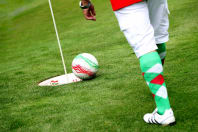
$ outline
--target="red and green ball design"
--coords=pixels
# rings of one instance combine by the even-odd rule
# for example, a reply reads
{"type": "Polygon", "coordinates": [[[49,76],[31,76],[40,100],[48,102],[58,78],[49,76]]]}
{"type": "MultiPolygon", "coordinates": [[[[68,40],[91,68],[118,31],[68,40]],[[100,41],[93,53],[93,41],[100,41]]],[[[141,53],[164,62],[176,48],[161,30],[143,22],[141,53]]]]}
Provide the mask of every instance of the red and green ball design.
{"type": "Polygon", "coordinates": [[[99,67],[97,59],[92,55],[88,53],[84,53],[77,55],[74,59],[72,63],[72,70],[75,75],[81,79],[89,79],[93,78],[96,74],[96,71],[97,73],[99,67]]]}

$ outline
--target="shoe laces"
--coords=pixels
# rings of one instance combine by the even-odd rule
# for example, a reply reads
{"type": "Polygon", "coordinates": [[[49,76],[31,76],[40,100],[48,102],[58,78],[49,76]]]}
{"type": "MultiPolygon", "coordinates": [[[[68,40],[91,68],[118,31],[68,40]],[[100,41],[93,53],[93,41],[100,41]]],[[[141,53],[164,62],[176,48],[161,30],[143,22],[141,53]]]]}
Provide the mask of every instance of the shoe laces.
{"type": "Polygon", "coordinates": [[[157,107],[152,113],[153,115],[158,112],[158,111],[157,107]]]}

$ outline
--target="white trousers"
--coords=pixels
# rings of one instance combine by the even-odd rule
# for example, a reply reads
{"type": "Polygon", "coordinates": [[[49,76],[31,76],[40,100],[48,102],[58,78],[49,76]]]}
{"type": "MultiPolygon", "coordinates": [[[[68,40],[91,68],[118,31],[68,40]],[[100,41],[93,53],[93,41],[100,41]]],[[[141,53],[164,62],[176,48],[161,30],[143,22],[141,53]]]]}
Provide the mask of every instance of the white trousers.
{"type": "Polygon", "coordinates": [[[137,3],[121,9],[114,12],[116,16],[121,29],[123,32],[126,38],[133,49],[135,53],[138,58],[147,53],[156,50],[157,48],[156,44],[164,43],[168,41],[169,39],[169,35],[168,31],[169,25],[168,15],[169,13],[168,9],[167,0],[148,0],[147,2],[143,2],[137,3]]]}

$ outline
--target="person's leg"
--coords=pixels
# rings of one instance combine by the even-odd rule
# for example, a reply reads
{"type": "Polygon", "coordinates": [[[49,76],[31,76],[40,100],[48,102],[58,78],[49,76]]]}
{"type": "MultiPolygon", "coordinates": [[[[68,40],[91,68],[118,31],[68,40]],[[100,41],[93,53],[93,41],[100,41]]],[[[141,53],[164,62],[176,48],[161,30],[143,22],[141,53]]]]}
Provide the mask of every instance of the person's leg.
{"type": "Polygon", "coordinates": [[[160,57],[162,64],[163,65],[165,61],[166,53],[166,44],[164,43],[160,43],[162,44],[157,44],[158,48],[157,51],[160,57]]]}
{"type": "Polygon", "coordinates": [[[148,0],[147,2],[149,11],[149,15],[151,23],[154,29],[155,40],[157,44],[158,48],[157,52],[159,53],[162,63],[163,65],[164,63],[164,62],[166,54],[166,44],[165,44],[169,39],[169,35],[168,31],[169,25],[169,21],[168,16],[169,12],[168,7],[167,0],[148,0]]]}
{"type": "Polygon", "coordinates": [[[161,115],[163,115],[166,110],[170,109],[170,105],[166,88],[166,86],[163,75],[163,69],[160,58],[157,52],[150,52],[140,57],[140,67],[143,73],[143,75],[148,85],[149,86],[154,98],[158,109],[158,113],[161,115]]]}
{"type": "Polygon", "coordinates": [[[157,52],[156,51],[157,47],[155,41],[154,32],[153,28],[150,23],[147,4],[145,2],[141,2],[127,7],[117,11],[115,11],[115,14],[118,20],[120,27],[123,32],[129,43],[133,49],[136,55],[140,60],[140,65],[144,78],[150,89],[154,97],[157,107],[157,111],[160,115],[164,115],[165,111],[170,109],[169,99],[168,98],[167,91],[163,76],[163,69],[160,58],[157,52]]]}

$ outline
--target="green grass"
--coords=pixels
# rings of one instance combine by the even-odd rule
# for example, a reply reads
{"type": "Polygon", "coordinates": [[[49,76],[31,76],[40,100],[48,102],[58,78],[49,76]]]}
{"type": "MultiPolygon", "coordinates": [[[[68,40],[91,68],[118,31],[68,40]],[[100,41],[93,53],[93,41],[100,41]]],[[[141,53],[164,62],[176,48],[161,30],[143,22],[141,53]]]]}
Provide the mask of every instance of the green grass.
{"type": "Polygon", "coordinates": [[[171,23],[170,30],[170,40],[167,44],[167,55],[164,72],[168,88],[171,105],[174,110],[177,121],[177,125],[170,127],[164,127],[152,125],[148,125],[143,122],[142,117],[146,112],[151,112],[155,107],[154,102],[141,74],[138,60],[125,39],[119,28],[116,20],[108,0],[94,0],[95,6],[97,13],[97,22],[85,21],[78,6],[78,1],[74,0],[66,0],[52,1],[53,7],[68,71],[71,72],[71,63],[73,59],[77,54],[85,52],[93,54],[99,60],[100,68],[96,78],[92,80],[55,87],[37,87],[38,82],[49,77],[59,75],[64,73],[49,8],[47,0],[40,0],[39,2],[35,0],[0,0],[0,95],[0,131],[58,131],[91,131],[161,131],[170,131],[174,132],[189,131],[198,131],[198,65],[198,8],[197,0],[169,0],[169,7],[171,12],[170,19],[171,23]]]}

